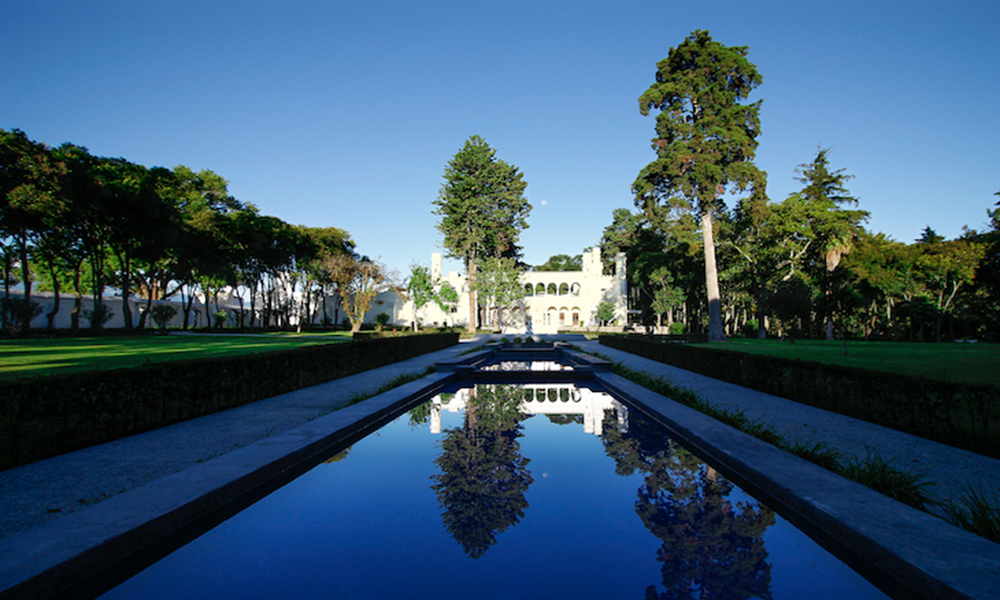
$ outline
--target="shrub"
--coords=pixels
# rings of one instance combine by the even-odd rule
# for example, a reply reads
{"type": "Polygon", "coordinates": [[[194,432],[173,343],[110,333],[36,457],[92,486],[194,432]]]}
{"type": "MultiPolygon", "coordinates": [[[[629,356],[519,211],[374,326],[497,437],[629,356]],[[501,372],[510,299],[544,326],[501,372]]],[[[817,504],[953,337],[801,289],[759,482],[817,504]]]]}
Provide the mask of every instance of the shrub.
{"type": "Polygon", "coordinates": [[[176,307],[166,304],[155,304],[150,310],[150,315],[153,320],[161,330],[165,330],[170,320],[174,318],[178,312],[176,307]]]}
{"type": "Polygon", "coordinates": [[[29,328],[30,322],[42,312],[42,306],[36,301],[19,298],[4,297],[0,299],[0,315],[5,326],[7,335],[16,335],[25,329],[29,328]],[[25,319],[25,314],[27,308],[29,317],[26,323],[25,319]]]}
{"type": "Polygon", "coordinates": [[[84,309],[82,312],[83,317],[89,324],[91,328],[97,330],[102,329],[105,324],[113,318],[114,314],[112,309],[103,304],[96,304],[93,309],[84,309]]]}

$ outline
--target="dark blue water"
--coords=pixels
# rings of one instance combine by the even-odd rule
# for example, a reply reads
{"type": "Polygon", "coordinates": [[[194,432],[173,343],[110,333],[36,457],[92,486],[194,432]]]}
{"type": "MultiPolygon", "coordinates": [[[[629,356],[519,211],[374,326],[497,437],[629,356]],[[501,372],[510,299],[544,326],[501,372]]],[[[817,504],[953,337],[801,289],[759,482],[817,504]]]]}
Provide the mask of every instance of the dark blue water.
{"type": "Polygon", "coordinates": [[[104,598],[339,598],[466,598],[489,599],[542,598],[741,598],[808,599],[885,598],[883,594],[811,540],[669,439],[660,429],[602,394],[562,386],[480,387],[438,397],[281,488],[109,592],[104,598]]]}

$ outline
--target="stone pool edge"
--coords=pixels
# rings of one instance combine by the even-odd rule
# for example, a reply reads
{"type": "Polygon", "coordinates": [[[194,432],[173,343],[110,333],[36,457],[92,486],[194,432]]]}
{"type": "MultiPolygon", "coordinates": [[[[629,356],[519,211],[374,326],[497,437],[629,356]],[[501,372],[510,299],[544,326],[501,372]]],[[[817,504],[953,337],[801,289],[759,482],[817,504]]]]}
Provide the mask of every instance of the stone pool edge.
{"type": "Polygon", "coordinates": [[[442,388],[455,379],[453,373],[433,373],[417,381],[411,382],[174,474],[129,491],[41,526],[0,539],[0,599],[79,597],[104,592],[120,571],[135,570],[131,563],[144,561],[143,556],[164,554],[164,547],[174,546],[170,539],[211,519],[225,516],[268,492],[321,460],[330,450],[350,439],[358,439],[397,414],[419,397],[442,388]]]}
{"type": "Polygon", "coordinates": [[[1000,546],[924,512],[901,503],[742,432],[612,373],[598,373],[594,377],[611,392],[625,398],[673,434],[681,443],[716,466],[741,487],[763,499],[874,582],[895,595],[937,599],[994,599],[1000,579],[1000,546]]]}

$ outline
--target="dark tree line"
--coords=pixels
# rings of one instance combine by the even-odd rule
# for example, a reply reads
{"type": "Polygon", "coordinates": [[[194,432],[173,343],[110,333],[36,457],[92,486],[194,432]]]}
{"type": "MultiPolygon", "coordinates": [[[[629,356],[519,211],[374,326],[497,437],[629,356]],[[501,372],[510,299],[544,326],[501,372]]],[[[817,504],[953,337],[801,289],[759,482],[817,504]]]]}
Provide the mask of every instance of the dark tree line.
{"type": "Polygon", "coordinates": [[[23,132],[0,130],[0,254],[3,284],[3,325],[6,331],[26,331],[39,309],[30,297],[36,288],[53,292],[56,300],[46,318],[52,328],[63,294],[72,295],[71,328],[80,328],[80,317],[89,318],[91,328],[100,329],[109,315],[102,299],[111,291],[125,298],[141,298],[145,306],[136,320],[129,302],[122,302],[125,329],[144,328],[153,301],[174,298],[182,299],[184,326],[189,327],[191,307],[197,295],[218,305],[220,292],[242,291],[234,295],[243,307],[230,317],[241,327],[288,327],[294,322],[310,322],[320,300],[348,284],[331,266],[336,258],[346,256],[359,263],[350,235],[342,229],[293,226],[277,218],[260,214],[257,208],[229,195],[226,180],[209,170],[196,172],[186,166],[149,168],[124,159],[93,156],[83,147],[68,143],[53,148],[29,139],[23,132]],[[93,311],[81,311],[81,299],[93,297],[93,311]],[[11,294],[11,285],[23,284],[23,294],[11,294]]]}
{"type": "MultiPolygon", "coordinates": [[[[985,232],[966,228],[961,236],[950,240],[938,235],[929,225],[913,243],[903,243],[862,226],[868,215],[845,187],[850,176],[829,166],[829,149],[820,149],[811,162],[799,166],[797,173],[803,188],[780,203],[753,197],[741,200],[733,210],[716,212],[716,231],[723,320],[726,335],[805,337],[940,341],[946,339],[999,339],[1000,330],[1000,207],[986,211],[990,219],[985,232]]],[[[707,324],[702,258],[696,218],[689,207],[674,206],[672,215],[661,220],[625,209],[615,210],[612,224],[605,229],[600,245],[607,256],[619,251],[627,253],[631,308],[640,310],[639,322],[654,327],[664,322],[685,324],[674,330],[705,331],[707,324]]]]}
{"type": "Polygon", "coordinates": [[[656,82],[638,98],[641,113],[658,110],[653,148],[657,158],[643,169],[633,185],[637,213],[624,209],[616,210],[601,242],[604,257],[625,251],[629,262],[630,308],[640,310],[642,325],[673,324],[670,331],[707,331],[710,340],[724,339],[726,335],[841,337],[920,340],[967,338],[1000,339],[1000,208],[987,211],[991,221],[985,233],[967,228],[959,238],[947,241],[928,226],[919,240],[906,244],[863,228],[868,215],[846,188],[852,176],[831,167],[828,148],[820,148],[810,162],[798,166],[796,177],[803,187],[779,203],[767,198],[765,174],[752,163],[760,131],[759,102],[743,102],[762,79],[747,57],[747,48],[722,46],[705,31],[695,31],[657,65],[656,82]],[[744,196],[727,207],[727,194],[744,196]]]}

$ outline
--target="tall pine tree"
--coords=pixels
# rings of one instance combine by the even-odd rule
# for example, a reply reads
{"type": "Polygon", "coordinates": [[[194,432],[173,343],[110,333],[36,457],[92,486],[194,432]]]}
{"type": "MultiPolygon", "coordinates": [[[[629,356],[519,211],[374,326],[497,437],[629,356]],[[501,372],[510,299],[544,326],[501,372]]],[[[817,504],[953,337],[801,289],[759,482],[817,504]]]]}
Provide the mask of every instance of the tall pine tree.
{"type": "Polygon", "coordinates": [[[657,158],[642,170],[633,185],[637,205],[651,216],[669,209],[679,198],[691,203],[701,216],[709,313],[709,341],[721,341],[725,339],[721,315],[721,304],[715,255],[713,216],[726,209],[722,195],[727,191],[763,190],[765,175],[753,163],[760,127],[759,117],[760,101],[740,104],[763,79],[748,59],[746,47],[728,47],[712,39],[707,31],[699,30],[694,32],[657,64],[656,82],[639,97],[640,112],[647,116],[651,109],[657,109],[656,136],[651,142],[657,158]]]}

